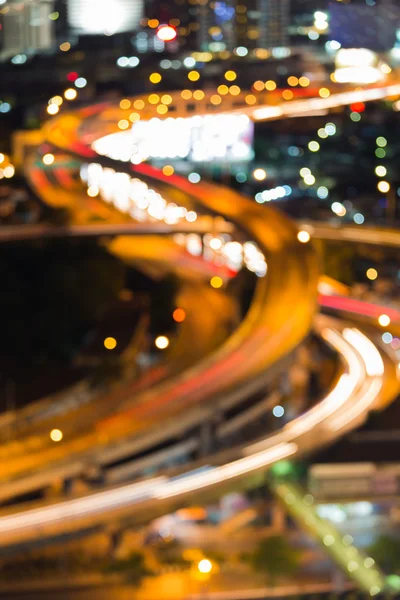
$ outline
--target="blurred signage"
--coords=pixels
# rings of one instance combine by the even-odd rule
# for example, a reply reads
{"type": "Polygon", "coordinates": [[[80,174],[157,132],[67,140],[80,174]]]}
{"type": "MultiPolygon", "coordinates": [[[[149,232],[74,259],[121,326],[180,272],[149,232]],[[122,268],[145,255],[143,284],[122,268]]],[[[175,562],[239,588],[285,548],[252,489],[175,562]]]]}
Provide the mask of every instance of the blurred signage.
{"type": "Polygon", "coordinates": [[[194,162],[227,161],[234,162],[251,160],[253,156],[253,122],[245,115],[208,115],[185,118],[152,119],[148,121],[139,121],[133,125],[131,142],[136,148],[141,158],[148,157],[156,159],[175,158],[186,158],[194,162]]]}
{"type": "Polygon", "coordinates": [[[111,35],[118,33],[134,30],[138,28],[143,11],[143,0],[68,0],[68,20],[69,24],[74,31],[81,34],[92,35],[111,35]]]}

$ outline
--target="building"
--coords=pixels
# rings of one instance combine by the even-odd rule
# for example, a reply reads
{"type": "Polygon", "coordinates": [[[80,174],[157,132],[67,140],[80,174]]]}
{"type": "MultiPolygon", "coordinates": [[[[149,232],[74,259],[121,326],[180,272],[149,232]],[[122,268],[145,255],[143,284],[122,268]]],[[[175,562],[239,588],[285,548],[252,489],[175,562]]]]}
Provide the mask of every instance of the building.
{"type": "Polygon", "coordinates": [[[199,4],[197,13],[198,27],[197,34],[198,46],[201,51],[209,51],[216,52],[226,50],[233,50],[236,45],[236,30],[235,26],[236,4],[235,0],[215,1],[208,0],[199,4]]]}
{"type": "Polygon", "coordinates": [[[247,49],[262,48],[270,48],[287,46],[289,41],[288,31],[290,11],[290,0],[250,0],[245,3],[240,0],[209,1],[198,6],[198,44],[201,50],[219,51],[224,50],[232,51],[239,46],[247,49]]]}
{"type": "Polygon", "coordinates": [[[68,0],[68,22],[72,32],[81,35],[113,35],[113,34],[133,31],[138,28],[143,12],[143,0],[68,0]]]}
{"type": "Polygon", "coordinates": [[[400,26],[400,6],[396,0],[379,0],[372,4],[366,4],[364,0],[354,0],[349,4],[343,4],[336,2],[331,2],[329,11],[330,15],[329,21],[330,39],[339,42],[343,48],[367,48],[379,52],[384,52],[394,47],[396,40],[396,31],[400,26]]]}
{"type": "Polygon", "coordinates": [[[251,48],[264,48],[268,49],[287,46],[289,43],[289,32],[288,32],[290,12],[290,0],[253,0],[245,5],[237,5],[236,26],[238,34],[238,45],[251,48]]]}
{"type": "Polygon", "coordinates": [[[1,53],[4,58],[24,53],[33,53],[50,49],[55,45],[55,30],[54,21],[48,17],[54,12],[54,0],[10,0],[2,11],[3,19],[3,37],[2,51],[1,53]]]}

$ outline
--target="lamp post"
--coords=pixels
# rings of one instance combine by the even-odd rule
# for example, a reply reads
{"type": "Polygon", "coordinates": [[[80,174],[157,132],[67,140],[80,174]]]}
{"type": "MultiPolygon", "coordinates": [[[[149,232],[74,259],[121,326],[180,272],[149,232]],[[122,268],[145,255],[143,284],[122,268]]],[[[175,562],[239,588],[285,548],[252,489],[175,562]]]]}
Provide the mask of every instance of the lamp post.
{"type": "Polygon", "coordinates": [[[207,588],[207,584],[210,578],[213,568],[213,564],[209,559],[203,558],[198,562],[197,567],[198,573],[200,574],[201,578],[205,583],[203,590],[204,594],[204,600],[206,600],[208,594],[207,593],[208,589],[207,588]]]}

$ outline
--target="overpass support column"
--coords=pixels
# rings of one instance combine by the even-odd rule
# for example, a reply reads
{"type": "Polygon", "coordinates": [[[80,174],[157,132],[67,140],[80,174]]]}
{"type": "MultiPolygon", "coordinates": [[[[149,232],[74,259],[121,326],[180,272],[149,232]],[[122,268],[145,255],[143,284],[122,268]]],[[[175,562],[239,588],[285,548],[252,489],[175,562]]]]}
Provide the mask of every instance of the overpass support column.
{"type": "Polygon", "coordinates": [[[271,507],[271,524],[274,530],[278,532],[283,532],[285,529],[285,522],[286,514],[283,508],[279,502],[274,501],[271,507]]]}

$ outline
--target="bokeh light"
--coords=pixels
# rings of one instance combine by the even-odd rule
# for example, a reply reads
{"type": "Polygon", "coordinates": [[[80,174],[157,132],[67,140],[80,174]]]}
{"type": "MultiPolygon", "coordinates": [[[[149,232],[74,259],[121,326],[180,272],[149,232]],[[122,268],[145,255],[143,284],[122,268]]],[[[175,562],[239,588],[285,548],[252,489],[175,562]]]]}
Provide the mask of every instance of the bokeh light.
{"type": "Polygon", "coordinates": [[[186,313],[184,309],[180,308],[176,308],[174,311],[172,316],[173,316],[174,321],[178,323],[182,323],[186,318],[186,313]]]}
{"type": "Polygon", "coordinates": [[[43,156],[42,160],[45,165],[50,165],[54,163],[55,159],[54,155],[50,153],[48,153],[43,156]]]}
{"type": "Polygon", "coordinates": [[[260,168],[258,168],[253,171],[253,175],[254,179],[258,181],[262,181],[266,179],[267,175],[267,173],[264,169],[260,168]]]}
{"type": "Polygon", "coordinates": [[[187,76],[188,76],[188,79],[193,82],[198,81],[200,78],[200,74],[198,71],[192,70],[194,71],[190,71],[187,76]]]}
{"type": "Polygon", "coordinates": [[[157,84],[161,82],[162,78],[161,74],[156,72],[154,73],[152,73],[149,77],[150,82],[154,84],[157,84]]]}
{"type": "Polygon", "coordinates": [[[122,99],[120,102],[120,108],[124,110],[126,110],[130,108],[131,106],[131,101],[128,99],[122,99]]]}
{"type": "Polygon", "coordinates": [[[108,350],[114,350],[117,346],[117,342],[115,338],[113,337],[107,337],[104,341],[104,347],[108,350]]]}
{"type": "Polygon", "coordinates": [[[210,285],[215,289],[218,289],[222,287],[223,285],[223,281],[221,277],[217,276],[213,276],[210,281],[210,285]]]}
{"type": "Polygon", "coordinates": [[[237,76],[236,72],[233,71],[233,70],[229,70],[225,72],[224,76],[226,80],[231,82],[232,81],[236,80],[237,76]]]}
{"type": "Polygon", "coordinates": [[[386,327],[390,325],[391,321],[390,317],[389,316],[385,314],[381,314],[378,319],[378,323],[383,327],[386,327]]]}
{"type": "Polygon", "coordinates": [[[169,165],[165,165],[162,170],[163,174],[166,176],[170,176],[174,174],[174,170],[173,166],[169,165]]]}
{"type": "Polygon", "coordinates": [[[299,231],[297,237],[300,243],[306,243],[310,241],[311,237],[308,231],[302,230],[303,231],[299,231]]]}
{"type": "Polygon", "coordinates": [[[372,281],[377,279],[378,275],[378,271],[374,268],[370,268],[366,271],[366,275],[368,279],[372,281]]]}
{"type": "Polygon", "coordinates": [[[52,429],[50,433],[50,437],[52,441],[57,443],[61,441],[63,438],[63,434],[61,430],[59,429],[52,429]]]}
{"type": "Polygon", "coordinates": [[[75,89],[71,88],[70,88],[66,90],[65,89],[64,95],[65,99],[69,100],[70,101],[76,99],[77,95],[77,91],[75,89]]]}
{"type": "Polygon", "coordinates": [[[165,336],[158,336],[155,341],[155,346],[159,349],[161,350],[166,349],[169,345],[169,339],[165,336]]]}
{"type": "MultiPolygon", "coordinates": [[[[157,32],[157,36],[161,41],[166,42],[170,42],[174,40],[177,36],[177,32],[175,28],[169,25],[164,25],[160,26],[157,32]]],[[[157,21],[157,23],[156,28],[158,25],[158,21],[155,19],[150,21],[157,21]]]]}
{"type": "Polygon", "coordinates": [[[54,115],[58,113],[59,111],[60,110],[58,105],[56,104],[50,104],[46,109],[48,114],[50,115],[54,115]]]}
{"type": "Polygon", "coordinates": [[[380,181],[377,186],[378,190],[382,193],[388,193],[390,190],[390,184],[386,181],[382,180],[384,181],[380,181]]]}
{"type": "Polygon", "coordinates": [[[199,561],[198,566],[198,571],[202,574],[207,574],[211,573],[212,569],[212,564],[210,560],[206,559],[203,559],[199,561]]]}
{"type": "Polygon", "coordinates": [[[386,176],[387,172],[387,168],[381,165],[375,168],[375,172],[377,176],[382,177],[386,176]]]}
{"type": "Polygon", "coordinates": [[[200,100],[204,99],[205,95],[205,93],[201,90],[195,90],[193,93],[193,98],[196,100],[200,100]]]}
{"type": "Polygon", "coordinates": [[[268,91],[272,91],[276,90],[277,86],[277,85],[274,80],[269,80],[265,82],[265,89],[268,91]]]}

